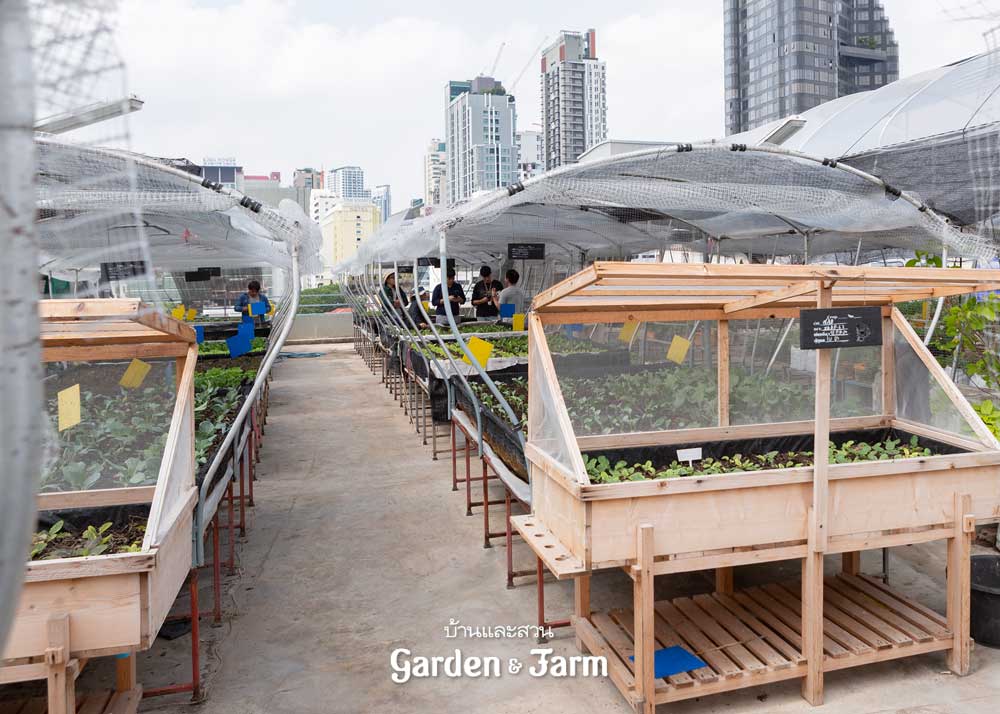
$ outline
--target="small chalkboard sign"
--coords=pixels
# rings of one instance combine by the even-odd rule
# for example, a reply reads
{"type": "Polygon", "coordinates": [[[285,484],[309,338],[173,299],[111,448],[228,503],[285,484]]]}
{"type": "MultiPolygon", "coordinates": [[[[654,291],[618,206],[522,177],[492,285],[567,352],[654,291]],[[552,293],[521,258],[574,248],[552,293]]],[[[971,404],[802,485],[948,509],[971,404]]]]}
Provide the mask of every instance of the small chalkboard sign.
{"type": "Polygon", "coordinates": [[[820,309],[805,309],[800,311],[800,349],[807,350],[847,347],[875,346],[882,344],[882,330],[881,307],[844,307],[820,309]]]}
{"type": "Polygon", "coordinates": [[[184,278],[187,283],[208,281],[212,278],[210,274],[200,269],[196,271],[185,271],[184,278]]]}
{"type": "Polygon", "coordinates": [[[221,277],[222,274],[221,267],[200,267],[196,270],[199,272],[208,274],[209,277],[221,277]]]}
{"type": "Polygon", "coordinates": [[[145,275],[148,271],[145,261],[114,261],[100,263],[101,279],[104,282],[115,280],[121,280],[133,277],[145,275]]]}
{"type": "MultiPolygon", "coordinates": [[[[417,265],[426,267],[431,266],[436,268],[440,268],[440,258],[436,257],[422,257],[417,259],[417,265]]],[[[454,258],[447,258],[447,267],[455,269],[456,263],[454,258]]]]}
{"type": "Polygon", "coordinates": [[[513,260],[542,260],[545,256],[545,243],[510,243],[507,245],[508,259],[513,260]]]}
{"type": "Polygon", "coordinates": [[[400,275],[412,275],[415,267],[412,264],[408,265],[398,265],[398,271],[400,275]]]}

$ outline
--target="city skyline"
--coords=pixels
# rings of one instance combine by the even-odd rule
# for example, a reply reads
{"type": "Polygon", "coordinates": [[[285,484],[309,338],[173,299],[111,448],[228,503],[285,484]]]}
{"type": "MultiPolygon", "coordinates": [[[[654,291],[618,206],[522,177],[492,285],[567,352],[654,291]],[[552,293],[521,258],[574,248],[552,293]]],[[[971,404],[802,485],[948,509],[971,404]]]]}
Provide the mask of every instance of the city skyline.
{"type": "MultiPolygon", "coordinates": [[[[424,194],[424,155],[430,138],[444,135],[440,88],[451,77],[470,77],[491,67],[501,42],[507,43],[494,74],[503,82],[510,82],[530,59],[532,64],[515,89],[519,130],[538,128],[538,46],[564,29],[597,28],[600,56],[608,65],[608,109],[612,139],[692,141],[724,136],[723,3],[635,1],[626,10],[588,0],[565,9],[514,2],[507,8],[509,21],[484,23],[486,12],[452,13],[457,4],[443,1],[422,9],[386,2],[336,9],[317,1],[233,0],[210,2],[167,0],[157,7],[137,0],[125,0],[117,36],[129,69],[129,89],[147,101],[142,111],[130,117],[133,150],[160,156],[236,156],[253,174],[276,169],[291,177],[295,168],[345,159],[360,164],[377,182],[390,184],[400,206],[424,194]],[[230,80],[245,70],[245,47],[270,46],[270,61],[262,65],[251,91],[230,80]],[[164,33],[188,37],[187,47],[169,46],[153,50],[164,33]],[[407,110],[400,113],[391,87],[407,87],[407,110]],[[349,58],[358,54],[371,58],[363,65],[352,65],[349,58]],[[289,123],[289,116],[308,117],[308,122],[289,123]],[[220,144],[220,125],[228,128],[220,144]],[[231,29],[220,37],[220,25],[231,29]],[[347,64],[352,72],[337,71],[347,64]]],[[[900,48],[901,78],[984,51],[981,24],[950,21],[937,0],[883,0],[900,48]]]]}

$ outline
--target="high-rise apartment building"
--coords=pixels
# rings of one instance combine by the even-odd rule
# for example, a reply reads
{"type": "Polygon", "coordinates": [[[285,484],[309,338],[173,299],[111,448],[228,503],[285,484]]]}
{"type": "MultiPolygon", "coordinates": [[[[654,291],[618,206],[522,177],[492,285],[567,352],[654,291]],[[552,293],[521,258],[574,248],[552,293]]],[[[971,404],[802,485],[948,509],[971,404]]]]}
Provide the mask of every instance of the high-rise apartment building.
{"type": "Polygon", "coordinates": [[[391,214],[391,191],[389,185],[377,185],[372,191],[372,203],[379,209],[380,221],[383,225],[386,222],[391,214]]]}
{"type": "Polygon", "coordinates": [[[359,166],[342,166],[329,171],[325,187],[338,197],[350,200],[367,200],[371,198],[371,191],[365,188],[364,172],[359,166]]]}
{"type": "Polygon", "coordinates": [[[540,174],[544,172],[544,160],[542,144],[542,137],[540,132],[531,130],[525,130],[516,132],[515,142],[518,154],[518,166],[519,180],[524,180],[540,174]]]}
{"type": "Polygon", "coordinates": [[[567,163],[574,163],[583,152],[607,138],[606,68],[604,61],[597,59],[595,29],[590,29],[585,33],[562,31],[556,41],[542,52],[541,62],[542,147],[545,170],[552,169],[567,163]]]}
{"type": "Polygon", "coordinates": [[[834,98],[883,86],[899,78],[898,46],[880,0],[724,0],[726,134],[743,132],[784,117],[802,112],[834,98]]]}
{"type": "Polygon", "coordinates": [[[324,176],[322,171],[311,168],[303,168],[294,170],[292,188],[294,189],[296,201],[308,215],[310,214],[311,200],[311,194],[314,189],[322,189],[324,184],[324,176]]]}
{"type": "Polygon", "coordinates": [[[437,206],[443,204],[446,198],[446,172],[447,160],[446,143],[437,139],[432,139],[424,156],[424,190],[423,205],[429,207],[437,206]]]}
{"type": "Polygon", "coordinates": [[[515,144],[516,114],[514,97],[507,94],[500,82],[490,77],[479,76],[469,82],[450,82],[446,87],[447,110],[446,115],[446,170],[447,202],[450,207],[479,193],[509,185],[517,181],[517,157],[515,144]]]}
{"type": "Polygon", "coordinates": [[[310,196],[308,216],[318,223],[319,223],[323,216],[341,201],[341,198],[329,189],[313,189],[310,196]]]}

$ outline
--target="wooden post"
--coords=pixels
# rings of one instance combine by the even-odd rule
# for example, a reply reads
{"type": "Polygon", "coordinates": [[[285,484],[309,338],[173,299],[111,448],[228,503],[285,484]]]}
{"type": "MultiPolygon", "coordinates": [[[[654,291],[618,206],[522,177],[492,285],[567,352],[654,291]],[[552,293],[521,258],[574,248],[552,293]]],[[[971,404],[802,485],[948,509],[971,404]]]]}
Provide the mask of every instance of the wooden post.
{"type": "Polygon", "coordinates": [[[634,585],[634,661],[635,683],[637,693],[642,700],[640,714],[655,714],[654,641],[655,613],[654,609],[653,566],[653,526],[649,524],[639,525],[637,533],[636,567],[634,585]]]}
{"type": "MultiPolygon", "coordinates": [[[[803,560],[801,585],[802,653],[806,660],[807,671],[801,687],[802,696],[813,706],[821,705],[823,701],[824,684],[823,665],[823,565],[824,557],[822,552],[817,552],[811,548],[803,560]]],[[[815,512],[810,508],[809,521],[813,525],[815,518],[815,512]]]]}
{"type": "MultiPolygon", "coordinates": [[[[591,613],[590,602],[590,581],[591,577],[588,573],[584,575],[579,575],[574,578],[574,620],[589,619],[591,613]]],[[[576,647],[582,652],[584,652],[584,645],[578,634],[576,637],[576,647]]]]}
{"type": "Polygon", "coordinates": [[[968,674],[970,666],[971,642],[970,629],[971,566],[970,559],[972,538],[975,528],[975,518],[972,511],[970,494],[955,494],[954,506],[954,536],[948,540],[947,553],[947,619],[949,628],[953,634],[953,648],[948,651],[947,660],[949,669],[954,673],[961,676],[968,674]]]}
{"type": "MultiPolygon", "coordinates": [[[[730,348],[729,325],[728,320],[719,320],[718,325],[717,365],[718,427],[725,427],[730,425],[730,348]]],[[[733,567],[716,568],[715,577],[716,581],[715,590],[720,593],[733,594],[733,567]]]]}
{"type": "Polygon", "coordinates": [[[842,571],[847,574],[854,575],[860,574],[861,560],[861,551],[852,551],[842,553],[842,571]]]}
{"type": "MultiPolygon", "coordinates": [[[[819,348],[816,352],[816,375],[813,484],[813,517],[809,537],[810,551],[823,553],[827,546],[829,433],[831,389],[831,350],[819,348]]],[[[817,308],[828,308],[832,306],[832,286],[820,282],[817,289],[817,308]]]]}
{"type": "Polygon", "coordinates": [[[136,685],[137,676],[136,671],[136,657],[134,653],[120,654],[116,659],[116,691],[122,693],[132,690],[136,685]]]}
{"type": "Polygon", "coordinates": [[[72,672],[68,671],[70,648],[69,614],[52,615],[47,622],[49,647],[45,651],[45,662],[48,668],[47,681],[47,701],[49,714],[76,714],[75,678],[72,672]]]}

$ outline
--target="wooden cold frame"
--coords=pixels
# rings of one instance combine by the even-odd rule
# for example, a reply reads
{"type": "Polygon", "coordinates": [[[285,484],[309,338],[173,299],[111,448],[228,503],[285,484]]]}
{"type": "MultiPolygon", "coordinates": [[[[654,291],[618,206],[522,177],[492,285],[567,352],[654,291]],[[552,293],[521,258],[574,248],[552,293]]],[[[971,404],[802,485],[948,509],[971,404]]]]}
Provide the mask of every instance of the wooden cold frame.
{"type": "Polygon", "coordinates": [[[194,375],[198,349],[192,327],[144,306],[139,300],[52,300],[40,302],[43,361],[79,361],[142,358],[176,358],[179,387],[156,486],[39,494],[38,505],[41,509],[85,508],[136,503],[151,503],[142,552],[27,562],[24,583],[9,639],[0,654],[0,679],[50,677],[49,712],[72,711],[72,702],[52,698],[52,675],[46,667],[67,667],[88,657],[138,651],[150,647],[191,567],[191,541],[193,508],[197,495],[194,480],[194,375]],[[54,633],[58,635],[61,658],[50,657],[54,633]],[[165,508],[168,487],[176,487],[173,507],[165,508]]]}
{"type": "MultiPolygon", "coordinates": [[[[651,578],[658,574],[717,568],[717,592],[732,594],[732,566],[798,558],[804,563],[798,596],[801,614],[796,667],[765,680],[725,679],[699,692],[710,693],[790,677],[803,677],[803,696],[814,705],[823,702],[823,672],[892,657],[857,653],[831,666],[825,653],[823,555],[842,553],[845,574],[856,577],[860,550],[939,540],[949,542],[949,635],[931,645],[892,651],[897,655],[947,649],[951,668],[959,674],[968,670],[968,604],[959,594],[968,576],[968,544],[975,521],[996,521],[1000,512],[1000,443],[979,423],[971,407],[893,306],[896,302],[1000,288],[1000,271],[782,266],[656,265],[598,263],[536,297],[530,339],[538,340],[541,355],[545,324],[719,320],[720,373],[728,355],[728,320],[796,316],[802,307],[863,304],[883,307],[881,415],[830,420],[830,352],[818,350],[816,415],[812,421],[736,426],[728,424],[728,399],[720,393],[718,427],[646,433],[574,437],[571,427],[562,434],[581,450],[638,445],[662,445],[812,432],[821,451],[832,430],[892,426],[961,447],[968,453],[889,461],[829,465],[820,457],[812,467],[604,485],[582,482],[529,439],[526,449],[533,489],[532,514],[512,518],[512,523],[557,577],[586,579],[593,570],[623,566],[636,582],[631,629],[636,662],[612,672],[612,679],[633,705],[651,713],[653,704],[681,698],[650,682],[652,603],[651,578]],[[895,407],[894,335],[899,332],[977,435],[975,439],[899,419],[895,407]]],[[[614,652],[616,643],[601,633],[601,619],[589,612],[589,586],[578,583],[575,612],[578,641],[594,653],[614,652]]],[[[558,402],[557,424],[570,423],[563,403],[558,402]]]]}

